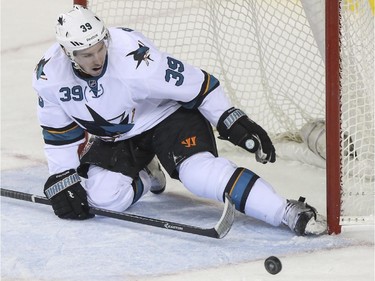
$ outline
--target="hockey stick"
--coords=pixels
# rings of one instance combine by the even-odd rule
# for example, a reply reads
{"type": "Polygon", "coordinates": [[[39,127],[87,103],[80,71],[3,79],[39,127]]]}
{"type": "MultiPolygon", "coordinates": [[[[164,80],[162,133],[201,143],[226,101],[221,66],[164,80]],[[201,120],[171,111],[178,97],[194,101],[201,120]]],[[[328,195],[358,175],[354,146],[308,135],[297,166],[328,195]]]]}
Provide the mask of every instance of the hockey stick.
{"type": "MultiPolygon", "coordinates": [[[[204,228],[163,220],[147,217],[126,213],[121,213],[93,207],[90,207],[89,213],[106,217],[137,223],[177,231],[220,239],[226,236],[229,231],[230,230],[234,220],[235,208],[233,203],[228,194],[226,194],[225,206],[221,218],[213,228],[204,228]]],[[[1,196],[47,205],[51,205],[51,202],[45,197],[8,189],[1,188],[1,196]]]]}

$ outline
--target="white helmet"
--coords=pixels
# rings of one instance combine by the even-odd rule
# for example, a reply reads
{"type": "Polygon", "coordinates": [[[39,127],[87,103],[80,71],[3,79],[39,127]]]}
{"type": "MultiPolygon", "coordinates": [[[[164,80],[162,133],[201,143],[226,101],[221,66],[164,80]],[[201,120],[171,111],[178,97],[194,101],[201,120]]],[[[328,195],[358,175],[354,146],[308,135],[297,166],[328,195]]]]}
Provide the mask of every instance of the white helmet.
{"type": "Polygon", "coordinates": [[[91,47],[102,40],[107,38],[108,34],[108,31],[102,20],[86,8],[79,5],[74,5],[72,10],[65,14],[61,14],[58,18],[56,28],[56,37],[57,41],[64,49],[69,58],[74,62],[74,51],[82,50],[91,47]]]}

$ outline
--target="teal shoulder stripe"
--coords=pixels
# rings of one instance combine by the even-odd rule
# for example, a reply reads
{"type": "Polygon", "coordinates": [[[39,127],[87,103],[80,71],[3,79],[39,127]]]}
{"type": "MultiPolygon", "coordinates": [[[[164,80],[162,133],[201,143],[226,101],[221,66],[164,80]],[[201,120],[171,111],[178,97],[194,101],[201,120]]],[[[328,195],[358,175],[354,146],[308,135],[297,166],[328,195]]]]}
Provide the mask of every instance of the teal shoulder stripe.
{"type": "Polygon", "coordinates": [[[209,94],[211,92],[219,86],[220,84],[219,80],[214,76],[209,74],[208,73],[209,77],[208,82],[208,86],[206,92],[203,94],[205,95],[209,94]]]}
{"type": "Polygon", "coordinates": [[[81,127],[77,126],[74,127],[64,131],[55,130],[47,129],[43,128],[42,132],[45,144],[58,145],[64,145],[76,142],[85,138],[84,130],[81,127]]]}
{"type": "Polygon", "coordinates": [[[202,103],[206,96],[219,86],[220,84],[219,80],[215,77],[213,75],[209,74],[203,70],[202,71],[204,75],[204,80],[201,87],[200,91],[196,97],[192,100],[188,102],[180,102],[180,103],[184,108],[191,109],[195,109],[199,107],[202,103]]]}

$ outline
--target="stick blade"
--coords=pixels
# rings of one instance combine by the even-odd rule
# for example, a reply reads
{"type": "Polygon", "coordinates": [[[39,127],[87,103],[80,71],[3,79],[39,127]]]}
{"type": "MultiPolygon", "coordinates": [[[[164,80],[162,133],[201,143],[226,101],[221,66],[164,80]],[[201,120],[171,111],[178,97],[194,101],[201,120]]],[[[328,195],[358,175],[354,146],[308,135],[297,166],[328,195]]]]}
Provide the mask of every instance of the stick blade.
{"type": "Polygon", "coordinates": [[[225,197],[225,203],[224,210],[220,219],[214,228],[216,230],[217,234],[217,238],[221,239],[222,238],[226,236],[230,230],[233,224],[235,216],[235,210],[236,212],[235,206],[232,200],[228,194],[226,192],[225,197]]]}

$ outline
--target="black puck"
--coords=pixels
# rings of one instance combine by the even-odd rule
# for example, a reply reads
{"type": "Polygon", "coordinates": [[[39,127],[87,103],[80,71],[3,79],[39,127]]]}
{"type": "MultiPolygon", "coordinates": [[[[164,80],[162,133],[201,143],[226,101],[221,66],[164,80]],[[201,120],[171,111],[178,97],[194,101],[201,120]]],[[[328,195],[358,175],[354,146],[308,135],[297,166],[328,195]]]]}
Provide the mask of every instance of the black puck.
{"type": "Polygon", "coordinates": [[[264,265],[266,269],[269,273],[274,275],[280,272],[282,268],[282,266],[281,262],[278,258],[274,256],[270,256],[265,260],[264,265]]]}

